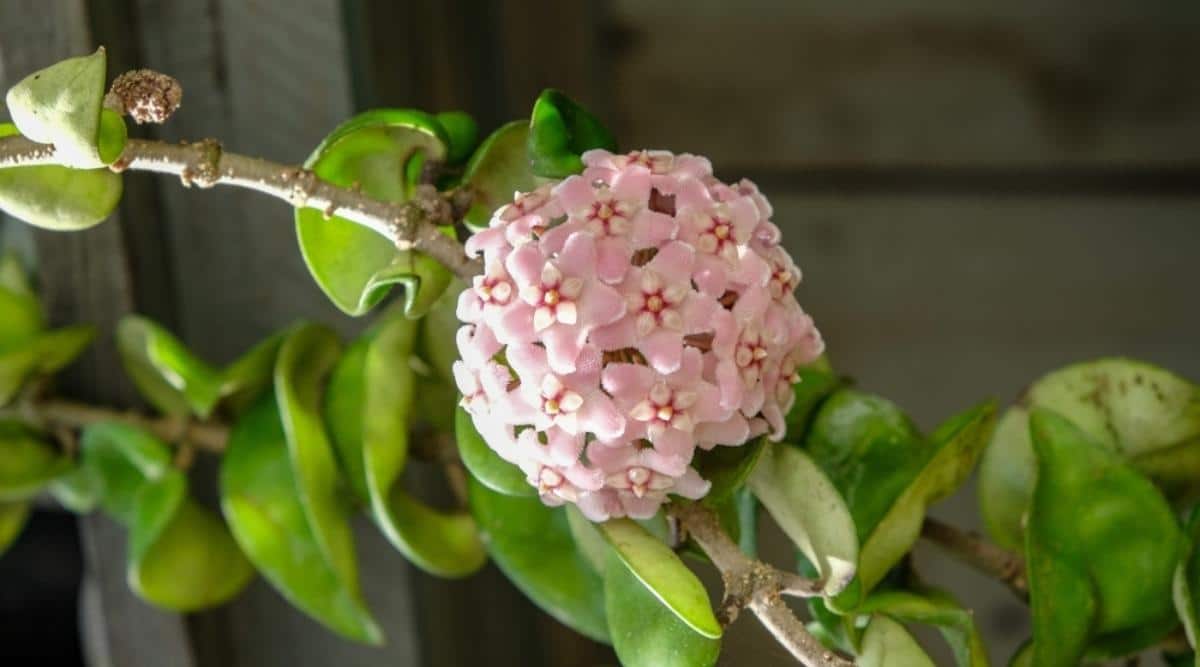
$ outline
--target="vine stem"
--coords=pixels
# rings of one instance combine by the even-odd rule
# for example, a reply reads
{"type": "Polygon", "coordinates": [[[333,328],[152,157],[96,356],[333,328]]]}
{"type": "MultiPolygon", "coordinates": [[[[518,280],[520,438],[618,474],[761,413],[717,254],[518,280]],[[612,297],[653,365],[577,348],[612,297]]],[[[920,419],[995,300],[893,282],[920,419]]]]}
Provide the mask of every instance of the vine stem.
{"type": "Polygon", "coordinates": [[[1029,593],[1024,559],[1016,554],[989,543],[973,532],[966,532],[928,516],[922,526],[921,536],[942,549],[950,555],[981,572],[994,578],[1007,586],[1015,595],[1023,600],[1027,600],[1029,593]]]}
{"type": "Polygon", "coordinates": [[[199,421],[183,416],[167,416],[154,418],[130,411],[120,411],[78,402],[54,398],[56,399],[21,402],[6,408],[0,408],[0,419],[17,419],[45,428],[48,432],[55,433],[65,429],[80,429],[99,422],[116,422],[140,428],[169,443],[183,443],[204,451],[219,454],[225,450],[229,435],[229,426],[217,422],[199,421]]]}
{"type": "Polygon", "coordinates": [[[721,528],[716,514],[698,503],[673,505],[672,513],[691,537],[703,550],[721,573],[726,591],[720,614],[723,625],[732,622],[742,607],[752,611],[767,630],[801,663],[810,667],[851,667],[853,663],[822,645],[806,628],[782,599],[783,594],[813,594],[821,588],[806,581],[800,583],[798,575],[786,573],[747,556],[721,528]]]}
{"type": "MultiPolygon", "coordinates": [[[[466,281],[482,272],[482,263],[467,257],[460,243],[441,232],[437,227],[456,223],[456,201],[453,205],[431,188],[419,189],[418,196],[407,202],[387,202],[364,195],[358,188],[336,186],[320,179],[309,169],[226,152],[217,141],[210,139],[175,144],[130,138],[122,155],[109,167],[114,171],[136,170],[177,175],[185,186],[209,187],[227,185],[256,191],[289,202],[292,206],[319,209],[327,218],[335,215],[359,224],[381,235],[402,249],[414,248],[429,255],[466,281]]],[[[14,135],[0,139],[0,168],[58,164],[54,147],[14,135]]]]}

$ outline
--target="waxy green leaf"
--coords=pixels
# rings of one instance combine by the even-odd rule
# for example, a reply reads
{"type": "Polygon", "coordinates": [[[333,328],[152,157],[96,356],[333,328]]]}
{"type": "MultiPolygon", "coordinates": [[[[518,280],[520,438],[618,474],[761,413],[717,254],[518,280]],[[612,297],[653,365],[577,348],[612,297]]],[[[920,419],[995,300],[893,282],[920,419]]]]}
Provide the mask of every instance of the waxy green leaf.
{"type": "Polygon", "coordinates": [[[926,624],[936,626],[952,649],[958,667],[986,667],[990,664],[986,650],[971,612],[961,606],[948,595],[939,591],[927,590],[922,592],[900,591],[885,591],[872,594],[856,609],[854,613],[869,614],[882,614],[902,622],[926,624]]]}
{"type": "Polygon", "coordinates": [[[979,501],[985,524],[992,538],[1005,547],[1019,549],[1024,543],[1022,524],[1035,486],[1037,469],[1028,427],[1029,410],[1036,407],[1050,408],[1075,423],[1095,444],[1115,453],[1159,484],[1170,499],[1178,501],[1200,497],[1200,387],[1156,366],[1129,359],[1109,358],[1073,365],[1051,373],[1034,383],[1020,402],[1005,414],[980,464],[979,501]]]}
{"type": "Polygon", "coordinates": [[[475,572],[486,562],[486,554],[478,536],[474,520],[465,512],[440,512],[410,497],[402,488],[400,477],[406,462],[415,380],[410,361],[416,343],[418,323],[401,318],[392,318],[385,321],[374,335],[367,350],[364,365],[365,400],[362,406],[362,430],[361,453],[372,514],[388,539],[417,566],[431,573],[445,577],[463,577],[475,572]]]}
{"type": "Polygon", "coordinates": [[[842,390],[829,397],[813,420],[806,442],[806,450],[836,485],[851,511],[859,538],[864,543],[892,507],[896,500],[916,478],[931,456],[932,444],[923,438],[903,411],[886,399],[854,390],[842,390]]]}
{"type": "Polygon", "coordinates": [[[825,401],[844,385],[844,381],[832,371],[823,356],[819,361],[798,371],[800,381],[793,385],[795,400],[785,419],[787,427],[787,439],[793,442],[804,442],[807,437],[812,420],[825,401]]]}
{"type": "Polygon", "coordinates": [[[710,450],[697,450],[693,465],[702,476],[712,484],[710,490],[702,502],[711,507],[715,507],[727,501],[733,494],[744,486],[748,478],[759,462],[766,449],[767,438],[763,436],[738,447],[727,447],[717,446],[710,450]]]}
{"type": "Polygon", "coordinates": [[[369,502],[369,493],[367,488],[365,467],[362,455],[362,445],[364,430],[363,412],[366,401],[366,383],[364,379],[367,355],[372,338],[365,336],[352,343],[341,357],[331,374],[325,395],[324,414],[335,453],[348,483],[356,498],[363,502],[369,502]]]}
{"type": "MultiPolygon", "coordinates": [[[[915,544],[928,506],[952,493],[967,479],[991,431],[995,409],[989,402],[950,419],[929,438],[923,437],[899,407],[879,397],[852,390],[840,390],[825,400],[811,423],[806,445],[813,458],[830,477],[849,506],[862,547],[858,562],[858,574],[865,591],[869,591],[915,544]]],[[[848,611],[854,605],[844,597],[836,601],[836,606],[848,611]]]]}
{"type": "Polygon", "coordinates": [[[515,121],[501,127],[491,134],[477,150],[466,167],[463,182],[472,194],[471,208],[463,219],[466,224],[476,230],[487,227],[492,216],[499,208],[512,202],[515,192],[532,192],[538,185],[538,179],[533,175],[527,146],[530,136],[529,123],[525,121],[515,121]]]}
{"type": "Polygon", "coordinates": [[[92,55],[67,59],[31,74],[10,89],[6,97],[6,104],[14,124],[22,134],[35,142],[54,145],[56,158],[68,167],[90,169],[105,166],[118,157],[124,145],[124,122],[110,110],[108,119],[102,121],[103,101],[105,95],[106,53],[102,46],[92,55]]]}
{"type": "MultiPolygon", "coordinates": [[[[300,207],[295,214],[298,239],[304,258],[316,282],[338,308],[351,315],[362,315],[379,303],[396,283],[404,286],[406,315],[419,318],[432,304],[450,282],[451,272],[436,261],[417,251],[398,251],[386,237],[351,221],[335,216],[327,219],[322,211],[300,207]]],[[[305,164],[322,180],[345,188],[357,184],[364,194],[383,201],[402,202],[412,197],[424,161],[445,161],[449,136],[435,117],[418,111],[387,109],[363,113],[342,124],[316,148],[305,164]]]]}
{"type": "Polygon", "coordinates": [[[532,497],[537,495],[536,489],[527,481],[524,473],[515,465],[505,460],[490,447],[476,429],[472,416],[464,409],[460,407],[456,413],[456,436],[459,452],[464,465],[479,482],[494,491],[507,495],[525,497],[532,497]]]}
{"type": "Polygon", "coordinates": [[[0,502],[9,502],[29,499],[50,482],[70,469],[72,465],[69,460],[25,425],[14,421],[0,421],[0,502]]]}
{"type": "Polygon", "coordinates": [[[903,626],[883,615],[877,615],[872,617],[862,639],[861,651],[855,664],[861,667],[936,667],[932,660],[903,626]]]}
{"type": "Polygon", "coordinates": [[[14,254],[0,255],[0,407],[11,401],[27,381],[39,375],[53,373],[73,360],[92,339],[91,327],[73,327],[44,333],[45,321],[40,304],[30,285],[23,268],[14,254]]]}
{"type": "Polygon", "coordinates": [[[17,394],[25,383],[36,377],[52,374],[68,364],[81,354],[94,337],[94,330],[89,326],[79,325],[38,334],[0,354],[0,406],[9,403],[17,394]]]}
{"type": "Polygon", "coordinates": [[[140,597],[160,607],[183,612],[199,610],[225,602],[243,589],[253,576],[253,569],[218,518],[187,497],[187,478],[171,465],[171,454],[166,445],[144,431],[120,423],[98,423],[85,428],[81,442],[81,466],[90,470],[94,493],[104,511],[129,529],[127,576],[130,586],[140,597]]]}
{"type": "Polygon", "coordinates": [[[665,607],[615,551],[609,549],[604,581],[607,618],[614,647],[623,666],[630,667],[705,667],[715,664],[720,652],[721,640],[700,634],[665,607]]]}
{"type": "MultiPolygon", "coordinates": [[[[275,395],[266,394],[239,419],[233,430],[221,467],[222,508],[239,545],[272,585],[298,608],[341,635],[362,642],[377,644],[383,641],[382,632],[366,607],[358,585],[356,564],[350,563],[351,571],[346,571],[344,562],[335,563],[327,556],[324,544],[331,540],[317,537],[318,524],[312,521],[304,504],[314,502],[294,470],[275,395]]],[[[350,509],[335,501],[333,509],[338,511],[343,528],[350,515],[350,509]]],[[[336,538],[346,539],[347,534],[338,530],[336,538]]]]}
{"type": "Polygon", "coordinates": [[[274,372],[274,383],[278,407],[286,438],[289,458],[295,475],[300,500],[322,554],[345,586],[358,589],[358,579],[352,532],[347,520],[348,514],[340,492],[341,482],[331,444],[324,428],[321,409],[323,384],[341,353],[341,346],[334,331],[321,326],[304,324],[297,326],[287,334],[280,348],[274,372]]]}
{"type": "Polygon", "coordinates": [[[28,520],[31,510],[31,504],[27,501],[18,501],[14,502],[0,502],[0,556],[16,541],[28,520]]]}
{"type": "Polygon", "coordinates": [[[1070,421],[1049,408],[1037,407],[1030,412],[1029,424],[1038,466],[1037,483],[1029,513],[1026,552],[1034,630],[1034,662],[1040,666],[1053,667],[1079,664],[1090,644],[1111,644],[1105,651],[1113,652],[1113,645],[1130,652],[1156,640],[1171,629],[1174,613],[1171,603],[1172,580],[1182,548],[1182,535],[1169,505],[1152,483],[1070,421]]]}
{"type": "MultiPolygon", "coordinates": [[[[1194,651],[1200,638],[1200,547],[1200,508],[1194,508],[1185,527],[1185,544],[1173,578],[1172,594],[1176,611],[1183,625],[1189,643],[1194,651]]],[[[1200,656],[1196,661],[1200,665],[1200,656]]]]}
{"type": "Polygon", "coordinates": [[[18,258],[12,254],[0,255],[0,355],[34,336],[45,328],[45,321],[40,304],[30,285],[18,258]]]}
{"type": "Polygon", "coordinates": [[[852,582],[855,578],[859,556],[859,543],[852,516],[836,487],[816,463],[803,451],[793,446],[779,443],[768,443],[761,462],[755,467],[749,478],[750,488],[793,542],[818,569],[826,595],[853,594],[852,582]]]}
{"type": "Polygon", "coordinates": [[[861,551],[859,575],[866,589],[871,590],[910,550],[918,539],[928,506],[949,496],[968,479],[990,436],[995,419],[995,406],[989,402],[973,408],[946,421],[928,438],[934,451],[917,476],[897,498],[863,543],[861,551]]]}
{"type": "Polygon", "coordinates": [[[626,566],[659,601],[662,605],[695,632],[705,637],[720,638],[723,630],[715,617],[704,586],[669,547],[631,519],[613,519],[599,525],[600,531],[626,566]]]}
{"type": "Polygon", "coordinates": [[[561,91],[548,88],[540,95],[533,108],[527,145],[529,158],[534,175],[550,178],[562,178],[582,171],[583,165],[580,156],[589,149],[617,150],[615,138],[600,122],[597,118],[561,91]]]}
{"type": "Polygon", "coordinates": [[[565,509],[545,507],[539,499],[510,496],[493,491],[472,477],[469,481],[469,495],[471,510],[479,525],[485,545],[493,560],[509,579],[537,605],[564,624],[597,641],[609,642],[609,635],[605,612],[603,580],[572,537],[565,509]]]}
{"type": "Polygon", "coordinates": [[[472,154],[478,143],[479,137],[479,129],[475,120],[468,113],[461,111],[450,111],[436,114],[436,119],[446,133],[448,150],[446,159],[449,164],[459,164],[467,160],[472,154]]]}
{"type": "Polygon", "coordinates": [[[172,415],[193,414],[202,418],[208,418],[220,402],[224,401],[236,410],[243,409],[270,385],[276,356],[282,337],[274,336],[257,345],[223,370],[217,370],[191,353],[182,343],[164,328],[144,317],[126,316],[119,322],[116,335],[118,348],[126,370],[143,396],[161,412],[172,415]]]}

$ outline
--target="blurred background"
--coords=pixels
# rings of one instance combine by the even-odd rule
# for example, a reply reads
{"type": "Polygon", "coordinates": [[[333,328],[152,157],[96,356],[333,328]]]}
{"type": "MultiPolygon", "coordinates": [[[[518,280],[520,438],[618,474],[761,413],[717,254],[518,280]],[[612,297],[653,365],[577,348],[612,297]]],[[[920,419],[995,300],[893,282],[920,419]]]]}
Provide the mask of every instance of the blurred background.
{"type": "MultiPolygon", "coordinates": [[[[1200,307],[1196,259],[1200,250],[1200,4],[1190,0],[1023,0],[691,1],[435,0],[6,0],[0,3],[0,78],[7,87],[31,71],[106,44],[112,75],[143,65],[175,75],[184,85],[184,107],[166,127],[141,132],[167,139],[217,137],[235,151],[299,163],[334,125],[358,110],[380,106],[468,110],[487,128],[524,116],[542,87],[560,87],[598,113],[628,148],[664,148],[708,154],[724,179],[754,178],[771,199],[787,244],[806,274],[799,297],[826,335],[833,363],[865,389],[896,399],[926,427],[987,396],[1008,402],[1037,375],[1072,361],[1114,354],[1137,356],[1200,379],[1200,307]]],[[[18,544],[0,562],[0,663],[193,666],[614,665],[610,651],[574,635],[531,606],[493,568],[468,581],[445,583],[416,572],[364,523],[359,544],[366,595],[391,638],[387,648],[369,649],[344,643],[295,611],[261,580],[227,608],[186,618],[157,613],[131,596],[124,585],[124,533],[102,518],[75,519],[48,507],[38,512],[18,544]]],[[[161,320],[212,361],[224,362],[264,335],[298,318],[318,319],[349,333],[362,326],[336,313],[309,279],[293,239],[290,211],[276,202],[233,191],[200,193],[145,175],[130,177],[118,221],[71,237],[2,225],[3,242],[37,258],[52,320],[95,323],[105,332],[121,314],[136,310],[161,320]]],[[[1000,587],[921,546],[917,566],[972,605],[999,665],[1029,633],[1024,609],[1000,587]]],[[[119,405],[135,401],[106,339],[68,378],[71,394],[119,405]]],[[[729,634],[723,665],[791,664],[748,618],[729,634]]],[[[934,510],[960,526],[978,527],[972,488],[934,510]]],[[[791,555],[768,534],[767,556],[786,565],[791,555]]]]}

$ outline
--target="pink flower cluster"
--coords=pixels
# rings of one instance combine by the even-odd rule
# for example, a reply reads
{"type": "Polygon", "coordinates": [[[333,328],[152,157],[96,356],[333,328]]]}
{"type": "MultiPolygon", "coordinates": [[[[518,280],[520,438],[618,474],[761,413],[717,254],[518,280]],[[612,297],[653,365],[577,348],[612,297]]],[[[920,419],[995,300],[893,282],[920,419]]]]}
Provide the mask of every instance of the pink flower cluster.
{"type": "Polygon", "coordinates": [[[696,447],[737,446],[763,433],[782,438],[798,366],[814,361],[824,348],[818,331],[792,295],[801,274],[780,243],[780,230],[770,221],[772,207],[749,180],[730,186],[716,179],[707,158],[653,151],[617,155],[601,150],[584,154],[585,172],[518,196],[467,242],[467,254],[484,257],[485,271],[460,297],[457,316],[467,324],[457,333],[461,360],[453,368],[464,402],[483,438],[502,457],[520,467],[548,505],[575,502],[586,516],[597,521],[620,516],[650,518],[670,493],[698,499],[710,486],[691,465],[696,447]]]}

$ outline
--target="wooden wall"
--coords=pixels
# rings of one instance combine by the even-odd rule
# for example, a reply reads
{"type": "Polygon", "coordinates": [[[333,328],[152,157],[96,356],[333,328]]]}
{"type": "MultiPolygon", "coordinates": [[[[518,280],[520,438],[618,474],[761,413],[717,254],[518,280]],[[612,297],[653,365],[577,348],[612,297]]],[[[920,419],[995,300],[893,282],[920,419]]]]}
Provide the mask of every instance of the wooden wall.
{"type": "MultiPolygon", "coordinates": [[[[1106,354],[1138,355],[1200,379],[1200,330],[1195,257],[1200,251],[1200,58],[1200,5],[1182,0],[1113,0],[1109,2],[935,0],[779,1],[329,0],[14,0],[0,4],[0,78],[10,83],[28,71],[106,42],[116,70],[143,65],[174,73],[185,87],[185,107],[159,135],[165,138],[217,136],[239,151],[298,161],[337,122],[355,110],[381,105],[467,109],[488,126],[524,115],[541,87],[563,88],[599,112],[629,147],[662,147],[709,154],[724,177],[754,177],[771,197],[790,248],[806,272],[800,298],[824,330],[835,364],[866,388],[896,398],[927,425],[989,394],[1006,401],[1038,374],[1068,362],[1106,354]]],[[[294,611],[261,581],[230,607],[180,623],[121,593],[122,538],[102,521],[87,520],[84,533],[93,588],[109,620],[98,649],[112,664],[247,665],[576,665],[613,663],[610,653],[572,636],[523,600],[493,569],[472,582],[440,583],[413,570],[369,529],[360,530],[365,588],[393,640],[386,649],[363,649],[340,642],[294,611]]],[[[309,280],[294,245],[286,209],[248,194],[199,192],[136,176],[118,222],[75,237],[36,237],[55,320],[109,324],[124,311],[141,310],[170,323],[188,342],[216,360],[228,359],[257,338],[297,318],[320,319],[350,333],[360,325],[336,314],[309,280]]],[[[930,575],[971,598],[1000,664],[1027,632],[1021,612],[997,587],[929,553],[930,575]]],[[[132,401],[128,386],[114,380],[111,346],[103,345],[71,377],[75,392],[112,401],[132,401]]],[[[746,621],[729,638],[726,664],[787,664],[746,621]]],[[[969,489],[937,510],[965,526],[975,520],[969,489]]],[[[768,552],[787,558],[778,542],[768,552]]]]}

